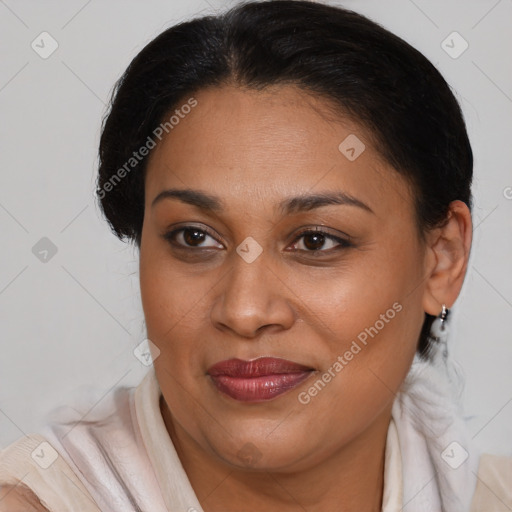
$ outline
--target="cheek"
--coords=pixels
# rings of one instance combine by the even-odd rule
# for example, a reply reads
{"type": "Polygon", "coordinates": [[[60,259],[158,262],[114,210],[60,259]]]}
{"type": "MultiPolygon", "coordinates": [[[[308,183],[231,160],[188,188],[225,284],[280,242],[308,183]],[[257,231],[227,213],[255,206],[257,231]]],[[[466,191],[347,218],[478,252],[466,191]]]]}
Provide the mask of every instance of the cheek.
{"type": "Polygon", "coordinates": [[[414,310],[382,297],[382,308],[375,307],[375,302],[360,304],[366,313],[366,319],[344,321],[343,314],[333,317],[330,326],[332,331],[338,333],[338,342],[329,346],[324,358],[325,365],[297,398],[304,408],[305,418],[311,428],[315,428],[319,424],[324,425],[327,432],[335,439],[343,432],[348,436],[366,429],[385,408],[390,407],[395,396],[409,369],[416,350],[415,340],[419,334],[418,323],[414,310]]]}
{"type": "Polygon", "coordinates": [[[177,381],[172,384],[173,390],[177,387],[194,388],[198,379],[203,379],[205,371],[204,355],[211,344],[207,327],[209,320],[208,300],[211,300],[208,290],[213,286],[207,276],[200,277],[184,274],[163,249],[147,245],[140,255],[140,282],[141,296],[148,338],[159,348],[159,354],[155,361],[155,367],[159,375],[169,374],[176,377],[177,381]]]}
{"type": "MultiPolygon", "coordinates": [[[[326,400],[340,400],[347,403],[348,407],[354,406],[353,412],[358,415],[366,406],[369,413],[391,399],[405,377],[412,361],[423,321],[423,311],[421,305],[422,287],[417,285],[422,274],[418,260],[409,247],[409,254],[402,251],[379,254],[377,250],[367,253],[365,260],[328,279],[322,280],[322,287],[316,287],[305,279],[301,282],[301,299],[309,308],[309,322],[320,334],[319,339],[330,340],[323,347],[322,370],[333,394],[322,392],[326,400]]],[[[311,393],[304,397],[305,402],[318,392],[311,388],[311,393]]],[[[316,388],[324,389],[320,382],[316,388]]],[[[320,408],[319,414],[326,410],[320,408]]]]}
{"type": "Polygon", "coordinates": [[[333,342],[337,349],[359,336],[363,343],[366,338],[371,339],[379,333],[384,337],[393,330],[399,331],[404,315],[404,303],[410,302],[411,283],[416,282],[417,268],[417,260],[412,264],[397,259],[396,255],[376,248],[365,252],[352,253],[342,265],[331,270],[325,268],[298,272],[294,268],[282,276],[285,285],[283,292],[290,294],[285,289],[292,290],[291,299],[298,298],[296,302],[301,311],[299,316],[316,326],[315,329],[323,331],[322,337],[333,342]]]}
{"type": "Polygon", "coordinates": [[[158,340],[164,341],[180,323],[190,321],[188,317],[195,314],[196,310],[193,306],[205,295],[205,288],[203,283],[202,289],[195,289],[200,283],[196,280],[180,272],[161,243],[149,240],[141,245],[139,272],[142,304],[149,337],[153,336],[158,340]]]}

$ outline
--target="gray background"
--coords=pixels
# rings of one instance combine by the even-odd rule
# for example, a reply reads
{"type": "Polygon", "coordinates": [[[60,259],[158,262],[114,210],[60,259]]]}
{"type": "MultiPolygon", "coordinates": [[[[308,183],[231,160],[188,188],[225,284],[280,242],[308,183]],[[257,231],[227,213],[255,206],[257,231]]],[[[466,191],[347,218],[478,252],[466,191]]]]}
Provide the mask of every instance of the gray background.
{"type": "MultiPolygon", "coordinates": [[[[145,337],[138,287],[137,252],[129,246],[117,241],[101,218],[93,196],[100,122],[113,84],[137,52],[156,35],[177,21],[227,8],[237,2],[209,0],[135,1],[120,0],[26,1],[0,0],[0,176],[0,229],[3,243],[0,253],[0,303],[1,337],[0,374],[0,448],[43,425],[45,413],[57,406],[89,400],[99,404],[114,386],[137,384],[148,369],[133,355],[133,350],[145,337]],[[58,42],[58,49],[45,60],[30,47],[44,30],[58,42]],[[41,262],[32,249],[44,236],[51,240],[58,252],[41,262]]],[[[472,435],[483,451],[512,455],[512,336],[512,284],[511,271],[512,239],[512,145],[511,0],[452,1],[398,0],[345,1],[329,2],[361,12],[407,40],[437,66],[455,90],[464,110],[475,155],[474,243],[464,288],[453,310],[451,344],[455,359],[461,364],[466,376],[464,403],[472,435]],[[456,30],[470,46],[455,59],[464,41],[448,36],[456,30]]]]}

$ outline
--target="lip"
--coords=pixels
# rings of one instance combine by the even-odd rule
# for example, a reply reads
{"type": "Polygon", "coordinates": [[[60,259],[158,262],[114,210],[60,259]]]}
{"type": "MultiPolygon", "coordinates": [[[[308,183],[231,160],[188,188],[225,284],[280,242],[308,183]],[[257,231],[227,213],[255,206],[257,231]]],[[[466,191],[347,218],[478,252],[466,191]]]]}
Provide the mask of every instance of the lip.
{"type": "Polygon", "coordinates": [[[259,402],[273,399],[296,387],[310,376],[314,369],[282,358],[261,357],[248,361],[237,359],[230,359],[219,362],[209,368],[207,373],[218,390],[236,400],[246,402],[259,402]]]}

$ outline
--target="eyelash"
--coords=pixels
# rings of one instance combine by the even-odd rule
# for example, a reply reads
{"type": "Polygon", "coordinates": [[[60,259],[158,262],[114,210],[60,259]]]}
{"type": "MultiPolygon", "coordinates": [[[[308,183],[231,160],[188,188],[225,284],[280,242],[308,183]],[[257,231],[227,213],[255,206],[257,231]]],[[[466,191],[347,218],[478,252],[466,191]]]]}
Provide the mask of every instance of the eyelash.
{"type": "MultiPolygon", "coordinates": [[[[319,250],[298,249],[294,249],[293,252],[300,252],[314,254],[320,254],[318,253],[328,254],[332,252],[353,247],[353,244],[348,240],[331,234],[318,228],[306,228],[297,234],[297,235],[292,242],[291,245],[295,245],[299,240],[305,236],[313,234],[319,234],[324,236],[326,240],[331,240],[337,242],[338,246],[327,250],[317,249],[319,250]]],[[[199,228],[193,225],[189,225],[168,232],[163,235],[163,238],[172,245],[178,249],[187,251],[208,250],[212,247],[197,247],[178,244],[174,239],[178,233],[188,230],[195,230],[209,236],[219,243],[209,229],[203,228],[199,228]]]]}

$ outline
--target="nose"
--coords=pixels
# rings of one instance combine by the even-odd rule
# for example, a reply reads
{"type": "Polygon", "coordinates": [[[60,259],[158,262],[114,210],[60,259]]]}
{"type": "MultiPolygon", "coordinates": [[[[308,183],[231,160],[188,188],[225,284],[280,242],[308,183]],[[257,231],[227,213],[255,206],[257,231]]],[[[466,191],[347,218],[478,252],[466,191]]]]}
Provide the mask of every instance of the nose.
{"type": "Polygon", "coordinates": [[[230,331],[241,337],[248,338],[254,338],[265,332],[276,332],[291,328],[295,320],[295,314],[292,303],[293,292],[287,287],[284,279],[280,278],[271,266],[272,264],[263,252],[255,261],[248,263],[236,254],[233,254],[231,269],[219,284],[218,293],[213,304],[211,314],[211,321],[216,328],[223,331],[230,331]]]}

